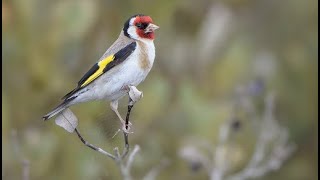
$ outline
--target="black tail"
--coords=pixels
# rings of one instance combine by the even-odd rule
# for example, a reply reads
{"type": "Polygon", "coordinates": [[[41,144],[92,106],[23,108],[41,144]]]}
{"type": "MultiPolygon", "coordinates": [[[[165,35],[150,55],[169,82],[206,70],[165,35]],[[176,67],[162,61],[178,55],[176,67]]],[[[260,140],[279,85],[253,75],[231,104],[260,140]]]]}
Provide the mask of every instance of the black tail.
{"type": "Polygon", "coordinates": [[[52,112],[47,113],[44,117],[43,115],[43,120],[47,120],[56,115],[62,111],[66,108],[67,108],[67,104],[68,103],[64,102],[62,103],[51,111],[52,112]]]}

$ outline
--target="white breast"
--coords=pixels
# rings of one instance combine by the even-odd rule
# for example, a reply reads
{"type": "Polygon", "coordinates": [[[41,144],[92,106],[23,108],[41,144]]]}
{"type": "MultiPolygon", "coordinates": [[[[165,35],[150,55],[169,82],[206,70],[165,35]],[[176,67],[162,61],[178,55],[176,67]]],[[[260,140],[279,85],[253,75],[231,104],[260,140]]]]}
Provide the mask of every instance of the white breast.
{"type": "Polygon", "coordinates": [[[126,95],[126,91],[120,90],[125,86],[130,85],[137,86],[144,80],[152,68],[155,57],[155,49],[153,41],[147,40],[142,42],[137,42],[137,47],[135,51],[121,64],[113,68],[93,82],[87,88],[91,90],[86,91],[77,97],[81,102],[99,99],[115,100],[120,98],[125,95],[126,95]]]}

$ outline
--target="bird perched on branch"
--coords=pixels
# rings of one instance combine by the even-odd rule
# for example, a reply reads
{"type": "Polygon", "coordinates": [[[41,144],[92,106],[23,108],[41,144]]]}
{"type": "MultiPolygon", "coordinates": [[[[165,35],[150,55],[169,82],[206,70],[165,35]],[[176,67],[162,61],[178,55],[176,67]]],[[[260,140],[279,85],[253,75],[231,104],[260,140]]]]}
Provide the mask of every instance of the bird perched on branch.
{"type": "Polygon", "coordinates": [[[78,86],[62,98],[63,102],[50,112],[42,117],[45,121],[60,113],[65,109],[76,104],[96,100],[106,100],[111,101],[110,105],[112,110],[116,113],[124,127],[126,122],[121,117],[118,111],[118,100],[128,93],[130,86],[137,86],[145,79],[152,67],[155,57],[155,51],[154,42],[155,36],[154,31],[160,27],[154,24],[150,16],[139,14],[131,17],[126,21],[122,30],[118,38],[106,51],[103,55],[80,80],[77,85],[78,86]]]}

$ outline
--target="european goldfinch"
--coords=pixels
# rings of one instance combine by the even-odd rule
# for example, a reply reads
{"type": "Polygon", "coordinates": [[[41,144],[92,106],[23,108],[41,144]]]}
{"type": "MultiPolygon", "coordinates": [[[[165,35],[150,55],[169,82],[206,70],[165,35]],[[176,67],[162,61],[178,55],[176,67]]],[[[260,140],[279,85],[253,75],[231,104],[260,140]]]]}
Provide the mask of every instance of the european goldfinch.
{"type": "Polygon", "coordinates": [[[154,42],[155,36],[154,31],[160,27],[154,24],[150,16],[139,14],[131,17],[126,21],[122,30],[118,38],[106,51],[96,64],[82,77],[78,83],[77,87],[63,97],[63,102],[50,112],[43,117],[45,121],[60,113],[65,109],[71,106],[79,103],[97,100],[106,100],[110,101],[111,108],[117,115],[124,125],[124,121],[117,110],[118,106],[118,100],[127,94],[129,86],[137,86],[144,80],[152,68],[155,57],[155,51],[154,42]]]}

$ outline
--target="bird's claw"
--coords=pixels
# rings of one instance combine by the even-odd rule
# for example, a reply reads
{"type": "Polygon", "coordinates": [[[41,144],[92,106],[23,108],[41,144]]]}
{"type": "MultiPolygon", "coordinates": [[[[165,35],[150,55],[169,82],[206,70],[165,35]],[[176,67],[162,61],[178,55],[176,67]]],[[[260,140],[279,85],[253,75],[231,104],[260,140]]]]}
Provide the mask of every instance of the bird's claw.
{"type": "Polygon", "coordinates": [[[112,138],[113,138],[122,130],[124,133],[129,134],[133,133],[134,132],[130,132],[130,127],[132,124],[130,121],[128,124],[128,129],[126,124],[124,120],[123,122],[121,121],[122,126],[121,130],[120,127],[115,133],[112,138]]]}
{"type": "Polygon", "coordinates": [[[134,132],[130,132],[130,128],[131,124],[132,123],[128,124],[128,126],[125,124],[123,124],[122,129],[123,132],[127,134],[133,133],[134,132]]]}
{"type": "Polygon", "coordinates": [[[122,131],[128,134],[132,132],[129,132],[130,128],[132,125],[133,124],[129,121],[127,125],[126,122],[123,120],[121,120],[122,127],[122,131]]]}

